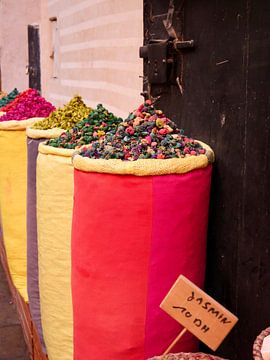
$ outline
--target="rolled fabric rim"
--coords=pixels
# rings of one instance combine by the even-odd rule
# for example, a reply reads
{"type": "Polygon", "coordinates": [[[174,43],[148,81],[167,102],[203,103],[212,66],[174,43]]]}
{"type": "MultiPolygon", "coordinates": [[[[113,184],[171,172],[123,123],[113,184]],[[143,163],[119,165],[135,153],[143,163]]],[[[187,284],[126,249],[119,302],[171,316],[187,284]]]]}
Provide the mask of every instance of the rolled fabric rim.
{"type": "Polygon", "coordinates": [[[182,158],[160,159],[139,159],[135,161],[125,161],[118,159],[93,159],[79,155],[78,151],[74,152],[72,159],[73,164],[76,169],[88,172],[93,172],[114,174],[131,175],[142,176],[157,175],[180,174],[184,174],[193,170],[207,167],[209,164],[214,162],[214,152],[208,145],[202,142],[198,141],[206,150],[206,154],[202,154],[195,156],[189,156],[182,158]]]}
{"type": "Polygon", "coordinates": [[[46,138],[45,139],[55,138],[59,136],[64,132],[66,131],[66,130],[59,128],[55,128],[43,130],[44,129],[36,129],[29,127],[27,127],[26,131],[26,135],[31,138],[36,139],[46,138]]]}
{"type": "Polygon", "coordinates": [[[0,130],[8,130],[12,131],[17,130],[24,130],[28,127],[32,125],[34,123],[43,119],[45,118],[37,117],[35,118],[31,118],[23,120],[14,120],[0,121],[0,130]]]}
{"type": "Polygon", "coordinates": [[[75,150],[73,149],[58,148],[48,145],[47,146],[45,142],[43,142],[39,144],[39,146],[38,151],[43,154],[59,155],[61,156],[70,157],[74,154],[75,150]]]}

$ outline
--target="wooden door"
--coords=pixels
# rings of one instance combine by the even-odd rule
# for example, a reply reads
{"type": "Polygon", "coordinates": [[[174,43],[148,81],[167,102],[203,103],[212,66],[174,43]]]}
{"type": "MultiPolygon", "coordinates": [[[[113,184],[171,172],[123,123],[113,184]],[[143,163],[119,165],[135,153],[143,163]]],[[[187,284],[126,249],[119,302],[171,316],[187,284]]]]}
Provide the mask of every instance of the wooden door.
{"type": "MultiPolygon", "coordinates": [[[[2,80],[1,67],[1,62],[0,64],[0,91],[2,91],[2,80]]],[[[1,61],[1,57],[0,59],[1,61]]]]}
{"type": "Polygon", "coordinates": [[[28,62],[29,86],[30,88],[34,88],[40,91],[41,89],[41,84],[40,61],[40,46],[39,29],[38,25],[28,25],[28,62]]]}
{"type": "MultiPolygon", "coordinates": [[[[151,86],[151,94],[156,97],[160,96],[158,104],[186,133],[211,145],[216,154],[211,195],[206,286],[207,292],[239,317],[240,321],[216,353],[230,359],[251,359],[253,341],[260,331],[270,325],[270,127],[269,85],[270,77],[270,2],[266,0],[218,0],[176,0],[169,2],[174,8],[172,23],[180,40],[195,40],[195,49],[180,53],[177,57],[178,63],[175,76],[179,80],[174,83],[156,84],[151,86]]],[[[169,1],[155,0],[144,0],[144,38],[145,44],[154,39],[165,39],[169,36],[162,22],[167,16],[169,1]]],[[[147,67],[145,62],[145,88],[147,90],[147,67]]]]}

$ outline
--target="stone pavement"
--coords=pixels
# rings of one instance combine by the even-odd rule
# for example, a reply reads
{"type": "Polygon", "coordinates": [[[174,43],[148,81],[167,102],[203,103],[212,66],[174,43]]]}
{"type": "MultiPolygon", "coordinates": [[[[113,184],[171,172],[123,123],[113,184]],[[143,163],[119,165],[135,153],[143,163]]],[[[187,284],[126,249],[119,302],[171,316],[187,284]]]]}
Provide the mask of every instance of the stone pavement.
{"type": "Polygon", "coordinates": [[[12,300],[7,281],[1,263],[0,264],[0,360],[29,360],[28,352],[26,346],[24,339],[22,330],[18,316],[15,306],[12,302],[12,300]]]}

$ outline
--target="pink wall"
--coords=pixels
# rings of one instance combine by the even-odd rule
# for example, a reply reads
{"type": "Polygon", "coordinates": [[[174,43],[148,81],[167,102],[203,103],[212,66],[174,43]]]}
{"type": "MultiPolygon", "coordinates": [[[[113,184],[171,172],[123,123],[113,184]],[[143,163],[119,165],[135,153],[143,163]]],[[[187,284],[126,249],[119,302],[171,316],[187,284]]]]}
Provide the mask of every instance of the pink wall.
{"type": "Polygon", "coordinates": [[[94,106],[101,102],[118,116],[126,116],[127,112],[135,108],[142,99],[140,95],[142,87],[143,63],[139,56],[139,48],[143,42],[143,0],[10,0],[1,0],[0,5],[0,53],[2,76],[2,89],[9,91],[16,86],[21,90],[28,88],[28,76],[25,72],[28,59],[27,25],[36,23],[40,25],[42,94],[57,106],[67,102],[73,95],[79,93],[89,105],[94,106]],[[51,57],[54,43],[56,43],[53,61],[51,57]],[[57,23],[50,21],[52,17],[57,17],[57,23]]]}
{"type": "Polygon", "coordinates": [[[126,116],[127,112],[135,108],[143,98],[139,95],[142,89],[142,79],[138,77],[143,74],[142,61],[139,57],[139,48],[143,42],[143,0],[41,0],[41,11],[42,15],[41,32],[42,89],[44,95],[56,105],[60,105],[68,101],[76,93],[80,93],[88,104],[93,106],[101,102],[119,116],[126,116]],[[51,58],[53,43],[53,23],[49,19],[57,16],[57,48],[55,54],[55,59],[58,63],[57,78],[53,78],[53,62],[51,58]]]}
{"type": "Polygon", "coordinates": [[[28,87],[28,76],[25,72],[26,65],[28,64],[28,48],[27,25],[39,23],[40,19],[40,0],[0,0],[0,58],[2,78],[2,90],[9,91],[16,87],[22,90],[28,87]]]}

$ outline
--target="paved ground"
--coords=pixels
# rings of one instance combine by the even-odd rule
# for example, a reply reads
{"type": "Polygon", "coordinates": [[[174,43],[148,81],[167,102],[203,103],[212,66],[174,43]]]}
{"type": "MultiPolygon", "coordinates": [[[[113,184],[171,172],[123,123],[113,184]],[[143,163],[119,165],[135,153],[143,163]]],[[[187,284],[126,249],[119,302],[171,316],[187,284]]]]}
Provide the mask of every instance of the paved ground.
{"type": "Polygon", "coordinates": [[[29,360],[27,349],[24,340],[22,330],[15,307],[11,300],[11,296],[5,276],[1,263],[0,264],[0,360],[29,360]]]}

